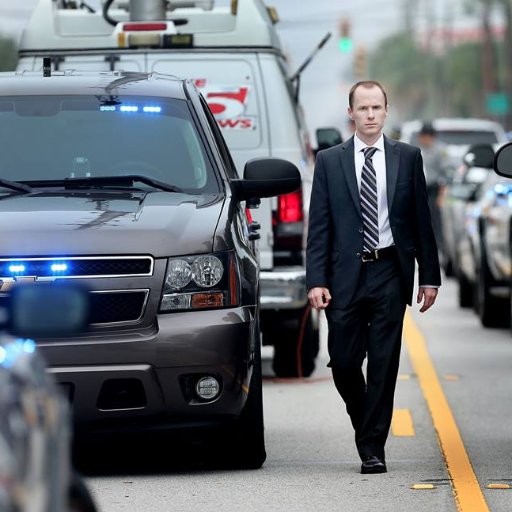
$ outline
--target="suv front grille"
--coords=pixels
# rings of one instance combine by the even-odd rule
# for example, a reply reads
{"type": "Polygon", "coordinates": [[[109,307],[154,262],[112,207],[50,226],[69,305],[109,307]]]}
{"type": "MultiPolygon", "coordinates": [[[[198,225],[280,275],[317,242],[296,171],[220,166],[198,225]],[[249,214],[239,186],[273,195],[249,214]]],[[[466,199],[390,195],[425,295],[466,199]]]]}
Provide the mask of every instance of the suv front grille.
{"type": "Polygon", "coordinates": [[[118,323],[136,323],[143,317],[149,291],[147,290],[122,290],[124,291],[114,290],[116,291],[98,292],[91,292],[91,302],[90,321],[92,325],[118,323]]]}
{"type": "Polygon", "coordinates": [[[13,279],[14,277],[33,276],[40,278],[57,278],[61,277],[70,278],[115,277],[138,276],[151,276],[153,271],[153,258],[148,256],[137,256],[131,257],[125,256],[123,257],[74,257],[66,258],[62,257],[54,258],[18,258],[0,259],[0,279],[13,279]]]}

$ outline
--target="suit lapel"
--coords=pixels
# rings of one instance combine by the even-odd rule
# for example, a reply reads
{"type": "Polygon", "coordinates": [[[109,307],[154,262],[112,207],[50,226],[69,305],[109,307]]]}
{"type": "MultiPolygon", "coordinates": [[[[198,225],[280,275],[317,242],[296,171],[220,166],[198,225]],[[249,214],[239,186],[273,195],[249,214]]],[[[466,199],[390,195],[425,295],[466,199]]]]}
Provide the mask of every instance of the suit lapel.
{"type": "Polygon", "coordinates": [[[388,209],[390,212],[394,197],[399,168],[399,157],[400,153],[397,142],[384,136],[384,143],[386,163],[386,183],[387,189],[388,209]]]}
{"type": "Polygon", "coordinates": [[[351,138],[340,146],[341,151],[340,156],[341,164],[341,168],[344,174],[350,193],[350,194],[359,214],[361,214],[360,205],[360,197],[355,170],[354,153],[354,141],[352,136],[351,138]]]}

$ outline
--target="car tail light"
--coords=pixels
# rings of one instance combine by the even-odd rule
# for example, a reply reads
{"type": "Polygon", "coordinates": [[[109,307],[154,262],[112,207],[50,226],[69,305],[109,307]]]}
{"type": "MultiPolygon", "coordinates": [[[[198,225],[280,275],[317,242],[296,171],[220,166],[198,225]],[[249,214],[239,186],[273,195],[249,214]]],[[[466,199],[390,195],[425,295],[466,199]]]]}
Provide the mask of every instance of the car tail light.
{"type": "Polygon", "coordinates": [[[157,23],[123,23],[123,29],[125,32],[142,31],[163,31],[167,30],[167,23],[163,22],[157,23]]]}
{"type": "Polygon", "coordinates": [[[278,210],[277,221],[282,223],[301,222],[303,219],[302,196],[302,190],[297,191],[289,194],[278,196],[278,210]]]}
{"type": "Polygon", "coordinates": [[[302,189],[289,194],[279,196],[278,201],[277,210],[273,212],[273,227],[274,241],[273,252],[274,264],[278,266],[283,265],[298,265],[302,264],[303,255],[302,253],[304,221],[302,189]]]}

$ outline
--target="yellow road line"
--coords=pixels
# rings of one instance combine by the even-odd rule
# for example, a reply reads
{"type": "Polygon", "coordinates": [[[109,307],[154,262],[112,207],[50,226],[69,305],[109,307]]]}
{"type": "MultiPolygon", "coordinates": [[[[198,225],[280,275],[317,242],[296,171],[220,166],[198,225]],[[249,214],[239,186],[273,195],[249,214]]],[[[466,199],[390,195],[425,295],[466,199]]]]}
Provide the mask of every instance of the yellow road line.
{"type": "Polygon", "coordinates": [[[409,409],[394,409],[393,412],[392,422],[391,426],[393,435],[399,437],[410,437],[415,436],[415,432],[412,417],[409,409]]]}
{"type": "Polygon", "coordinates": [[[408,311],[405,316],[404,331],[404,337],[410,358],[432,417],[434,427],[437,433],[440,448],[444,456],[449,474],[454,495],[459,512],[490,512],[466,451],[454,417],[440,383],[427,349],[425,341],[413,320],[411,315],[408,311]]]}

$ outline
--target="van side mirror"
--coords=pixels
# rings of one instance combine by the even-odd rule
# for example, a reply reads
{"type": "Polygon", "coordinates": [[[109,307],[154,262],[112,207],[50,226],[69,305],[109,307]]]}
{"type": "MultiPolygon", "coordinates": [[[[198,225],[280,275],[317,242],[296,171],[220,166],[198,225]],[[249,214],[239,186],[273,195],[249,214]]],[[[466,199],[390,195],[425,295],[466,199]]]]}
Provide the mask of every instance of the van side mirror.
{"type": "Polygon", "coordinates": [[[275,158],[256,158],[247,162],[244,169],[244,179],[233,179],[231,182],[236,199],[240,201],[255,198],[270,197],[293,192],[299,188],[301,184],[301,177],[298,168],[292,163],[286,160],[275,158]]]}
{"type": "Polygon", "coordinates": [[[342,136],[339,130],[333,127],[325,127],[316,129],[317,151],[321,150],[326,149],[339,144],[343,142],[342,136]]]}
{"type": "Polygon", "coordinates": [[[502,176],[512,178],[512,143],[509,142],[498,149],[495,156],[493,164],[493,168],[496,173],[502,176]]]}
{"type": "Polygon", "coordinates": [[[493,164],[495,153],[494,148],[489,144],[474,144],[469,147],[467,152],[463,158],[464,163],[469,167],[478,167],[491,168],[493,164]]]}

